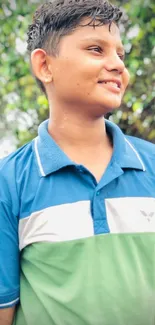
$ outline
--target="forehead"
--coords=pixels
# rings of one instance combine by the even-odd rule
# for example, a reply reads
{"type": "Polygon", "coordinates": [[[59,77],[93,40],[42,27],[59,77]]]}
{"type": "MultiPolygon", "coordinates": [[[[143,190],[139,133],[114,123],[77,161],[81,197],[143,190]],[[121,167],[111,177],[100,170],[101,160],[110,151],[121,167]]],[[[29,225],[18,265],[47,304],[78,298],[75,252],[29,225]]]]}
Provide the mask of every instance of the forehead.
{"type": "Polygon", "coordinates": [[[109,24],[107,24],[100,26],[95,26],[86,25],[90,22],[90,18],[86,18],[81,21],[80,26],[76,27],[76,28],[70,36],[71,37],[73,42],[86,43],[92,40],[101,41],[108,45],[109,44],[113,44],[122,47],[122,43],[120,33],[118,26],[114,23],[112,23],[109,29],[109,24]]]}

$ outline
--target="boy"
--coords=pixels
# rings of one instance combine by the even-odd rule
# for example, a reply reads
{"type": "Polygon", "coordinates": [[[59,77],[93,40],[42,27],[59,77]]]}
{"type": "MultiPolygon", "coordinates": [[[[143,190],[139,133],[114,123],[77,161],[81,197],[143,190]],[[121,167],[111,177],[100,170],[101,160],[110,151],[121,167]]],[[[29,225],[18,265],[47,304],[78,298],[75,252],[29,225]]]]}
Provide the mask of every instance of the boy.
{"type": "Polygon", "coordinates": [[[36,12],[28,33],[28,49],[30,53],[32,70],[39,85],[46,95],[49,103],[49,119],[40,125],[37,138],[3,160],[0,166],[0,299],[0,325],[48,325],[119,325],[123,324],[142,325],[153,325],[155,314],[154,310],[155,288],[154,276],[155,214],[155,146],[139,139],[125,136],[117,126],[104,119],[105,115],[120,106],[129,81],[129,75],[124,62],[124,50],[120,37],[118,24],[122,11],[103,0],[55,0],[41,6],[36,12]]]}

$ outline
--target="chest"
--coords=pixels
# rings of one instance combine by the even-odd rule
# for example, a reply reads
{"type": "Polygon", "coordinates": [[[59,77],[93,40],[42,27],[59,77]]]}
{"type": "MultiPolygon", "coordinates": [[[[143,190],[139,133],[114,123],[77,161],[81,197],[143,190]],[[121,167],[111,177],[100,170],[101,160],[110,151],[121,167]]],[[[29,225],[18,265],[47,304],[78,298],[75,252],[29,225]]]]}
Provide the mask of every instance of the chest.
{"type": "MultiPolygon", "coordinates": [[[[21,247],[36,241],[46,241],[59,242],[89,237],[100,234],[109,233],[125,233],[148,232],[155,232],[155,195],[154,180],[148,177],[142,172],[134,172],[132,176],[131,171],[124,173],[117,177],[109,168],[109,178],[111,174],[111,180],[109,183],[107,172],[99,183],[95,184],[94,180],[89,173],[82,173],[79,171],[61,172],[61,177],[56,176],[47,178],[41,178],[39,183],[36,188],[35,192],[29,191],[27,196],[23,194],[24,199],[21,204],[19,235],[21,247]]],[[[24,189],[29,189],[25,185],[24,189]]]]}

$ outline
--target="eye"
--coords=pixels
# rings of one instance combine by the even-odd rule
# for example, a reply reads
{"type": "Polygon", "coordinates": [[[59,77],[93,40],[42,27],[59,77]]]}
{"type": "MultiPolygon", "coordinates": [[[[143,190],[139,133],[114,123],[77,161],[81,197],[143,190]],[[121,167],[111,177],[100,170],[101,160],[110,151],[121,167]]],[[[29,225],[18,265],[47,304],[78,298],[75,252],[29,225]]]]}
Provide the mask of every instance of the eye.
{"type": "Polygon", "coordinates": [[[103,52],[101,47],[99,46],[94,46],[96,47],[92,47],[88,49],[90,51],[94,51],[100,53],[102,53],[103,52]]]}
{"type": "Polygon", "coordinates": [[[118,54],[119,58],[123,61],[125,60],[125,53],[123,54],[118,54]]]}

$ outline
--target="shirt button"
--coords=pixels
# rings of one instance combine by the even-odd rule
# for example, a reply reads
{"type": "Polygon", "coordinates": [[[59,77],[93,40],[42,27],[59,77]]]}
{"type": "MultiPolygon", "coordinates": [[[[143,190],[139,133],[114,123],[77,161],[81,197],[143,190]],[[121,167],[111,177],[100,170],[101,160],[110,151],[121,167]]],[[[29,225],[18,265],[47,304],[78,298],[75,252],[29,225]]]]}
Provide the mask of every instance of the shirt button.
{"type": "Polygon", "coordinates": [[[100,195],[100,191],[97,191],[96,194],[96,196],[99,196],[100,195]]]}

